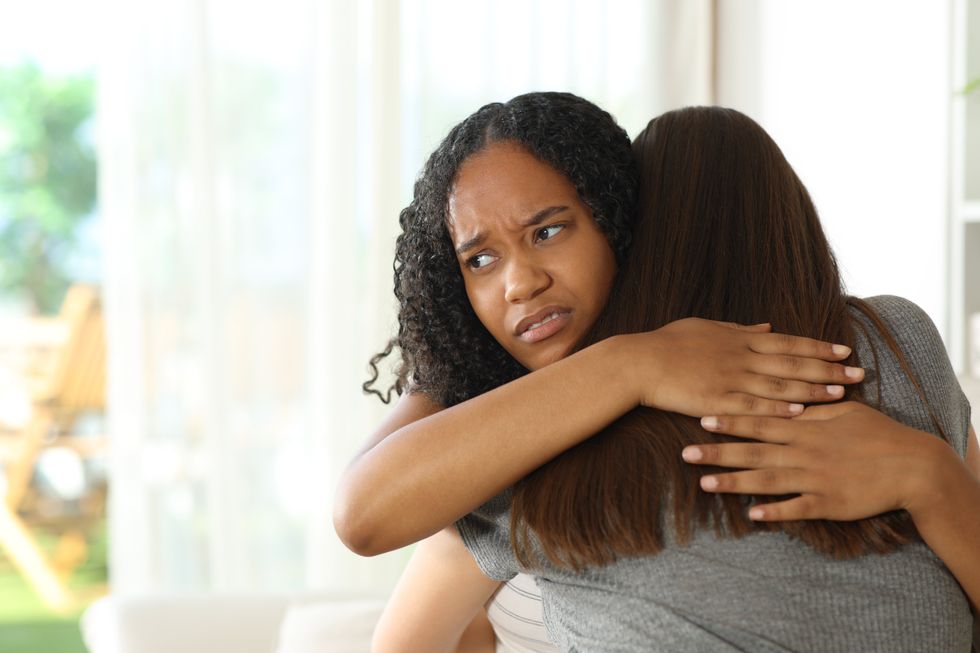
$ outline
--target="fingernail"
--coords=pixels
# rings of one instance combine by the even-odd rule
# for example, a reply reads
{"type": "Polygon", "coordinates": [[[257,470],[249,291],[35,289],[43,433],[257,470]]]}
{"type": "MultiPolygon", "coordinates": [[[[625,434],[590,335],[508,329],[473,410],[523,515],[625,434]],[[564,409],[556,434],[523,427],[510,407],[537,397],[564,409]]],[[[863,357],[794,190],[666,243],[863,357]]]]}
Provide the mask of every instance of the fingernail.
{"type": "Polygon", "coordinates": [[[718,421],[717,417],[702,417],[701,422],[702,427],[706,429],[714,429],[718,427],[718,421]]]}
{"type": "Polygon", "coordinates": [[[764,514],[763,508],[755,507],[749,510],[748,515],[750,519],[754,520],[758,520],[763,518],[764,514]]]}
{"type": "Polygon", "coordinates": [[[789,412],[795,414],[801,414],[804,410],[804,405],[797,403],[790,403],[789,406],[789,412]]]}
{"type": "Polygon", "coordinates": [[[834,395],[843,394],[844,390],[843,386],[839,385],[826,385],[826,389],[829,394],[834,395]]]}
{"type": "Polygon", "coordinates": [[[834,344],[832,348],[833,353],[838,356],[845,356],[851,354],[851,348],[844,345],[838,345],[834,344]]]}
{"type": "Polygon", "coordinates": [[[682,452],[682,456],[685,461],[693,462],[701,460],[703,458],[703,454],[701,450],[697,448],[691,447],[687,447],[682,452]]]}
{"type": "Polygon", "coordinates": [[[712,476],[706,476],[701,478],[701,487],[705,490],[715,490],[718,486],[718,481],[716,477],[712,476]]]}
{"type": "Polygon", "coordinates": [[[847,366],[844,371],[845,375],[849,378],[857,379],[862,377],[864,373],[863,369],[861,368],[847,366]]]}

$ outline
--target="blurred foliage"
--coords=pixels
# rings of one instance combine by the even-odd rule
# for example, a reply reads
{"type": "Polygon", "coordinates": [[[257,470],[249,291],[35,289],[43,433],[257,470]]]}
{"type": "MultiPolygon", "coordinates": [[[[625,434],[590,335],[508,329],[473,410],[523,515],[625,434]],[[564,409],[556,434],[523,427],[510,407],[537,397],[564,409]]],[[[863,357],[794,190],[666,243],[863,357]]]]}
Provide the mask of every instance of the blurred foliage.
{"type": "MultiPolygon", "coordinates": [[[[101,518],[88,533],[89,553],[85,563],[74,572],[69,580],[70,589],[79,602],[68,614],[53,613],[41,600],[0,550],[0,653],[85,653],[87,649],[83,643],[79,627],[79,619],[82,613],[92,602],[108,593],[107,554],[107,531],[105,519],[101,518]]],[[[47,555],[52,555],[57,543],[57,534],[35,530],[40,545],[47,555]]]]}
{"type": "Polygon", "coordinates": [[[49,75],[33,62],[0,69],[0,293],[26,294],[37,312],[47,314],[57,311],[70,280],[68,262],[77,245],[76,229],[94,211],[96,196],[96,163],[92,144],[86,132],[90,129],[93,112],[94,80],[90,77],[49,75]]]}
{"type": "Polygon", "coordinates": [[[967,83],[961,92],[964,96],[974,92],[980,90],[980,78],[976,78],[967,83]]]}

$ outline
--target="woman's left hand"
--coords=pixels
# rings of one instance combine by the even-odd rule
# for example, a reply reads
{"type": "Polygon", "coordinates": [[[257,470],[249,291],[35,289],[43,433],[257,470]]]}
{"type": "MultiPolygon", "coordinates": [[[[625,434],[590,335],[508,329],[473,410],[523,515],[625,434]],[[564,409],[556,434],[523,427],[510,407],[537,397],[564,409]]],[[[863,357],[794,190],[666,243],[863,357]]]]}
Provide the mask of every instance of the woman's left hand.
{"type": "Polygon", "coordinates": [[[718,416],[702,418],[702,425],[706,430],[759,441],[689,446],[682,453],[688,463],[740,468],[744,471],[710,474],[701,478],[701,488],[710,492],[774,495],[796,494],[794,498],[752,507],[748,517],[761,521],[776,521],[810,519],[855,520],[897,509],[914,510],[916,503],[935,499],[929,495],[942,461],[953,451],[941,439],[898,423],[877,410],[856,402],[811,406],[798,418],[718,416]]]}

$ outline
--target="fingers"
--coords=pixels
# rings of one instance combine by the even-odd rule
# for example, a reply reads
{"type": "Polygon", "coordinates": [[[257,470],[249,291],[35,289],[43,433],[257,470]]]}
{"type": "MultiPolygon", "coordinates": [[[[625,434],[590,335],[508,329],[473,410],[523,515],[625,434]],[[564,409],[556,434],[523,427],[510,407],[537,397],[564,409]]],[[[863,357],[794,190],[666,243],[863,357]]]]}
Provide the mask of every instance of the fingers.
{"type": "Polygon", "coordinates": [[[802,403],[771,399],[740,392],[729,392],[718,406],[717,412],[731,414],[768,416],[788,418],[801,415],[805,408],[802,403]]]}
{"type": "Polygon", "coordinates": [[[706,416],[701,419],[701,425],[707,431],[741,437],[751,438],[765,442],[780,444],[792,443],[807,426],[796,420],[760,415],[743,415],[733,416],[726,416],[706,416]]]}
{"type": "Polygon", "coordinates": [[[784,501],[753,506],[748,513],[749,518],[755,521],[786,521],[824,519],[830,517],[822,511],[819,498],[814,495],[803,495],[784,501]]]}
{"type": "Polygon", "coordinates": [[[763,354],[755,357],[751,360],[748,368],[757,374],[821,384],[852,384],[864,380],[864,372],[862,368],[848,366],[807,357],[783,354],[763,354]]]}
{"type": "Polygon", "coordinates": [[[843,397],[844,393],[844,386],[835,384],[811,383],[802,381],[790,380],[777,376],[754,374],[746,374],[740,389],[761,397],[769,399],[776,399],[784,401],[809,403],[835,401],[843,397]]]}
{"type": "Polygon", "coordinates": [[[751,333],[767,333],[771,332],[772,327],[770,323],[764,323],[753,325],[744,325],[733,322],[720,322],[720,324],[734,329],[751,333]]]}
{"type": "Polygon", "coordinates": [[[700,483],[702,489],[709,492],[765,495],[798,494],[808,491],[807,484],[808,474],[802,470],[794,469],[771,469],[770,468],[729,473],[707,475],[702,477],[700,483]]]}
{"type": "Polygon", "coordinates": [[[749,348],[758,353],[767,354],[781,354],[820,359],[830,361],[838,361],[847,358],[852,351],[849,347],[798,336],[775,333],[762,333],[754,336],[749,348]]]}
{"type": "Polygon", "coordinates": [[[851,401],[839,402],[831,404],[810,406],[799,416],[796,419],[803,421],[829,420],[859,409],[863,405],[857,402],[851,401]]]}
{"type": "Polygon", "coordinates": [[[795,449],[778,444],[736,443],[726,443],[724,444],[708,444],[689,446],[682,451],[682,457],[687,462],[697,464],[749,469],[801,467],[800,453],[795,449]]]}

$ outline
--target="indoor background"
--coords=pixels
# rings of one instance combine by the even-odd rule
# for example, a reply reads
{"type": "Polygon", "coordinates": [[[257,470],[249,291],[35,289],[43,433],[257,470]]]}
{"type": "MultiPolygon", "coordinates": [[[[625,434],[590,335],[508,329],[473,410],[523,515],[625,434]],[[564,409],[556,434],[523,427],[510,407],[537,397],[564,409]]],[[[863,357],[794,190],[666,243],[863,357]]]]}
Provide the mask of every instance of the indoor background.
{"type": "MultiPolygon", "coordinates": [[[[109,488],[100,523],[84,531],[88,555],[103,555],[92,593],[66,581],[73,607],[59,611],[71,622],[93,596],[195,591],[255,593],[305,591],[382,595],[393,585],[407,553],[362,560],[342,547],[330,523],[332,497],[340,472],[387,407],[361,392],[370,356],[384,347],[395,328],[391,265],[398,212],[411,198],[412,180],[448,128],[482,105],[532,90],[566,90],[585,96],[613,113],[632,136],[664,110],[692,104],[720,104],[745,111],[769,131],[812,194],[853,295],[898,294],[914,300],[933,317],[976,403],[980,361],[980,306],[980,95],[969,83],[980,75],[980,6],[968,0],[573,0],[323,0],[207,0],[64,2],[5,3],[0,24],[0,70],[15,71],[3,79],[81,80],[77,96],[90,113],[75,115],[66,149],[88,155],[91,180],[92,201],[64,209],[45,264],[62,276],[41,296],[8,274],[1,305],[8,359],[15,360],[31,336],[15,325],[58,313],[68,288],[83,283],[98,288],[107,348],[104,406],[93,429],[108,436],[102,456],[50,463],[39,479],[82,473],[76,495],[101,482],[109,488]]],[[[0,230],[39,220],[37,211],[18,214],[6,186],[0,194],[0,230]]],[[[0,124],[0,156],[18,162],[14,135],[12,118],[0,124]]],[[[0,651],[17,636],[16,621],[43,618],[0,615],[0,651]]],[[[0,105],[33,115],[13,93],[22,86],[4,85],[0,105]]],[[[10,246],[27,266],[35,255],[16,237],[10,246]]],[[[4,549],[6,574],[25,578],[4,549]]],[[[58,553],[40,535],[38,549],[51,559],[58,553]]]]}

